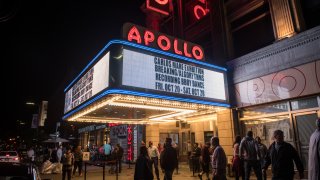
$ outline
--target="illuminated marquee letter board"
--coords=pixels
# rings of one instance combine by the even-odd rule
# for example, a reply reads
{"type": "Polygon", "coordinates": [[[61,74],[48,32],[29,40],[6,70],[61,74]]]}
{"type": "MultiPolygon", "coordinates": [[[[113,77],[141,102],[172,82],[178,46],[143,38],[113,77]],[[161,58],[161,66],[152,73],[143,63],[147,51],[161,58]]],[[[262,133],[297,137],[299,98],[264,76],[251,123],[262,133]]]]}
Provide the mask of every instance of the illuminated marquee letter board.
{"type": "Polygon", "coordinates": [[[123,49],[122,81],[122,85],[132,87],[137,87],[143,90],[147,89],[152,90],[161,94],[169,94],[173,96],[180,96],[204,99],[216,100],[220,102],[227,102],[226,85],[226,77],[225,72],[216,70],[212,69],[214,68],[203,67],[199,65],[177,60],[170,57],[164,57],[156,55],[151,55],[135,51],[136,50],[123,49]]]}

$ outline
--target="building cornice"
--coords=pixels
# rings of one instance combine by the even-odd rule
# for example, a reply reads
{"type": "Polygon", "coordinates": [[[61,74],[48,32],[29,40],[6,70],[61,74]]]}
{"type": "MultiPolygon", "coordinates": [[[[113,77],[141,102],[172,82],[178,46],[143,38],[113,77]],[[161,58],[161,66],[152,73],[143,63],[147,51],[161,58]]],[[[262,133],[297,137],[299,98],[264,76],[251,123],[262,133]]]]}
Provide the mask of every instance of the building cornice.
{"type": "Polygon", "coordinates": [[[320,59],[320,25],[314,28],[296,35],[295,36],[278,41],[273,44],[260,49],[235,59],[227,63],[229,70],[232,74],[233,84],[238,83],[266,75],[286,69],[292,67],[311,62],[320,59]]]}

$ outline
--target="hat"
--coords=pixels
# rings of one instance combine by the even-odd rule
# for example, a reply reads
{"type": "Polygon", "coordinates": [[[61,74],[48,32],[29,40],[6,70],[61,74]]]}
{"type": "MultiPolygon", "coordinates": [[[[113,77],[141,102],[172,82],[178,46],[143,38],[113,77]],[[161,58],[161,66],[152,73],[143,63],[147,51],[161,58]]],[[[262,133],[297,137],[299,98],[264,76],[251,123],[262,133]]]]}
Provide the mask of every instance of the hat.
{"type": "Polygon", "coordinates": [[[169,143],[173,142],[172,141],[172,139],[170,138],[166,138],[166,142],[169,143]]]}

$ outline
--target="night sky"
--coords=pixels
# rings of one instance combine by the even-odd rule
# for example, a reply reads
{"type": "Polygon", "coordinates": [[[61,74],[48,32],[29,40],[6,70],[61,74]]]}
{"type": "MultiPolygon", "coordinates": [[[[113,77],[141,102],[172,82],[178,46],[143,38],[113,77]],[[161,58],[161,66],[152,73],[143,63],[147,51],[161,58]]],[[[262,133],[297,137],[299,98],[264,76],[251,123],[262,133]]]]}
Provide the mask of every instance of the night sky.
{"type": "Polygon", "coordinates": [[[64,89],[71,81],[107,43],[110,39],[120,38],[121,32],[121,27],[124,22],[131,22],[140,25],[145,26],[145,16],[140,7],[144,1],[140,0],[88,0],[84,1],[74,0],[48,0],[36,1],[8,0],[0,3],[0,36],[1,54],[0,52],[1,66],[2,99],[0,138],[11,136],[15,135],[17,130],[17,120],[23,121],[27,123],[26,128],[30,128],[30,123],[32,119],[32,114],[37,112],[37,108],[24,104],[28,101],[39,102],[43,100],[49,101],[48,114],[48,123],[54,131],[55,122],[60,121],[63,115],[64,97],[64,89]],[[3,17],[11,12],[15,12],[13,16],[3,17]],[[16,9],[16,11],[11,11],[11,9],[16,9]]]}

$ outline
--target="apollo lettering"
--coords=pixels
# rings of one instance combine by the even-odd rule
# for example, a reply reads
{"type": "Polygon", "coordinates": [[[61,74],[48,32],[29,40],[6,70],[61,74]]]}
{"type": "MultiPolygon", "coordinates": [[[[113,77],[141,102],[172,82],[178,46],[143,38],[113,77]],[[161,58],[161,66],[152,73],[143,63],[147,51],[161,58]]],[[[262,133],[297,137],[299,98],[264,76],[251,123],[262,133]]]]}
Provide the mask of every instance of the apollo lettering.
{"type": "Polygon", "coordinates": [[[153,46],[151,47],[157,46],[157,48],[162,49],[160,50],[172,52],[178,55],[184,56],[189,58],[193,58],[199,60],[204,60],[204,52],[202,48],[198,45],[184,41],[180,39],[171,37],[163,34],[157,33],[144,29],[138,28],[137,26],[133,25],[129,30],[127,36],[127,40],[133,42],[147,46],[153,46]]]}

